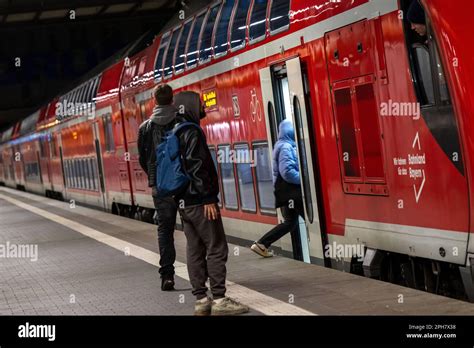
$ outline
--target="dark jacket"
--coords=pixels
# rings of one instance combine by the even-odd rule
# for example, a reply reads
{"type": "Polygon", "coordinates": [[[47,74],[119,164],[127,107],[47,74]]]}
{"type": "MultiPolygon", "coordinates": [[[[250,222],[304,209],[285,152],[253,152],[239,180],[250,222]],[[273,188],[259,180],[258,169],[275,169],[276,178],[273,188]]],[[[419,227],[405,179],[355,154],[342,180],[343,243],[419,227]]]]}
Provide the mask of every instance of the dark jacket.
{"type": "MultiPolygon", "coordinates": [[[[177,133],[179,139],[184,168],[192,181],[186,190],[181,194],[174,197],[178,205],[183,201],[185,206],[189,206],[216,203],[218,202],[219,187],[216,169],[211,154],[209,150],[204,132],[196,127],[185,127],[177,133]]],[[[184,111],[182,114],[178,113],[177,118],[177,124],[184,122],[193,122],[199,125],[201,113],[201,104],[199,95],[193,92],[181,92],[174,97],[175,104],[179,111],[184,111]]]]}
{"type": "Polygon", "coordinates": [[[166,106],[156,106],[150,118],[142,123],[139,128],[138,138],[137,143],[139,155],[139,163],[148,176],[148,183],[149,187],[156,186],[156,155],[155,151],[157,147],[161,142],[166,132],[172,129],[176,122],[176,117],[177,109],[172,105],[168,105],[166,106]]]}

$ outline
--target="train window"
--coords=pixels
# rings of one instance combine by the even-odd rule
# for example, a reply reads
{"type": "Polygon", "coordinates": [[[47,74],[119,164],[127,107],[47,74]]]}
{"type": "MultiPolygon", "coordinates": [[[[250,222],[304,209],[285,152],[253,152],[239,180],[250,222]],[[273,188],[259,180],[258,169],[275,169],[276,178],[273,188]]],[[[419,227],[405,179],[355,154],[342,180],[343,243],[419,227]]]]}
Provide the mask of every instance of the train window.
{"type": "Polygon", "coordinates": [[[224,2],[216,29],[215,33],[214,52],[215,57],[217,57],[226,54],[228,50],[229,44],[228,36],[230,19],[235,4],[235,0],[224,0],[224,2]]]}
{"type": "Polygon", "coordinates": [[[91,158],[90,161],[91,161],[93,177],[94,185],[94,190],[98,191],[99,190],[98,173],[97,162],[95,158],[91,158]]]}
{"type": "Polygon", "coordinates": [[[76,173],[75,171],[76,183],[76,188],[79,189],[81,188],[81,183],[82,185],[81,178],[81,173],[80,164],[78,159],[75,160],[75,165],[76,173]]]}
{"type": "Polygon", "coordinates": [[[71,160],[71,165],[72,183],[72,187],[75,188],[77,187],[77,175],[76,162],[75,160],[71,160]]]}
{"type": "Polygon", "coordinates": [[[85,101],[86,89],[86,85],[82,85],[79,90],[80,91],[79,93],[79,97],[78,102],[83,102],[85,101]]]}
{"type": "MultiPolygon", "coordinates": [[[[82,91],[81,87],[79,87],[77,88],[76,97],[76,102],[80,102],[81,100],[81,96],[82,91]]],[[[65,97],[68,103],[72,101],[71,100],[73,95],[73,93],[69,93],[71,94],[67,94],[66,97],[65,97]]]]}
{"type": "Polygon", "coordinates": [[[267,142],[261,143],[254,143],[253,146],[256,158],[255,157],[256,165],[256,176],[258,197],[259,201],[260,211],[275,214],[275,206],[272,170],[271,158],[269,148],[267,142]]]}
{"type": "Polygon", "coordinates": [[[355,86],[355,96],[357,103],[357,109],[363,155],[365,176],[368,178],[384,178],[384,171],[381,144],[381,135],[379,121],[379,115],[374,91],[374,87],[372,83],[368,83],[355,86]]]}
{"type": "Polygon", "coordinates": [[[97,189],[96,173],[95,170],[94,165],[94,161],[93,157],[88,159],[89,163],[89,170],[91,177],[91,186],[92,190],[96,191],[97,189]]]}
{"type": "Polygon", "coordinates": [[[72,186],[71,181],[72,177],[71,168],[71,164],[70,160],[67,160],[65,163],[66,177],[66,179],[67,187],[71,188],[70,187],[72,186]]]}
{"type": "Polygon", "coordinates": [[[88,189],[88,181],[87,168],[87,164],[85,159],[81,159],[82,174],[83,182],[83,189],[88,189]]]}
{"type": "Polygon", "coordinates": [[[66,187],[70,187],[70,172],[69,161],[67,160],[66,159],[64,163],[65,173],[66,183],[66,187]]]}
{"type": "Polygon", "coordinates": [[[341,145],[342,159],[344,170],[345,177],[354,177],[359,178],[361,175],[355,129],[354,117],[352,108],[351,91],[350,87],[342,88],[334,91],[335,106],[335,110],[339,132],[339,140],[341,145]]]}
{"type": "MultiPolygon", "coordinates": [[[[47,157],[47,153],[46,140],[44,138],[40,138],[39,140],[40,150],[40,156],[41,158],[45,158],[47,157]]],[[[1,162],[1,157],[0,159],[0,164],[1,162]]]]}
{"type": "Polygon", "coordinates": [[[82,160],[81,159],[77,159],[78,178],[78,187],[79,189],[83,189],[84,187],[83,178],[84,180],[84,175],[83,171],[82,160]]]}
{"type": "Polygon", "coordinates": [[[266,30],[267,16],[267,12],[268,0],[255,0],[253,7],[249,25],[249,40],[254,42],[265,38],[266,30]]]}
{"type": "Polygon", "coordinates": [[[192,30],[188,47],[186,58],[186,68],[191,68],[197,64],[198,52],[198,47],[200,34],[206,12],[204,12],[197,16],[192,30]]]}
{"type": "Polygon", "coordinates": [[[71,96],[71,100],[68,102],[71,102],[76,103],[77,101],[77,97],[78,93],[77,92],[78,90],[76,89],[72,91],[71,96]]]}
{"type": "Polygon", "coordinates": [[[107,152],[111,152],[115,150],[115,145],[114,141],[113,128],[112,122],[113,122],[112,118],[110,114],[108,114],[103,117],[103,122],[105,141],[105,151],[107,152]]]}
{"type": "Polygon", "coordinates": [[[238,0],[238,3],[233,22],[231,34],[231,49],[235,50],[241,48],[245,46],[245,41],[247,25],[247,17],[251,0],[238,0]]]}
{"type": "Polygon", "coordinates": [[[72,186],[73,188],[77,188],[77,176],[76,161],[74,160],[71,161],[71,166],[72,182],[72,186]]]}
{"type": "Polygon", "coordinates": [[[96,94],[98,82],[98,77],[97,77],[93,79],[91,91],[90,101],[93,102],[95,101],[96,94]]]}
{"type": "Polygon", "coordinates": [[[73,187],[74,186],[73,181],[73,165],[71,160],[68,160],[69,174],[69,187],[73,187]]]}
{"type": "Polygon", "coordinates": [[[79,159],[76,159],[76,164],[77,174],[76,172],[77,178],[77,187],[78,189],[82,189],[82,171],[81,164],[79,159]]]}
{"type": "Polygon", "coordinates": [[[223,145],[218,147],[218,162],[220,166],[221,180],[222,185],[223,189],[224,199],[224,203],[226,208],[231,209],[238,210],[238,200],[236,187],[235,182],[235,171],[233,162],[231,159],[230,145],[223,145]]]}
{"type": "Polygon", "coordinates": [[[91,162],[89,158],[88,158],[84,161],[86,161],[86,164],[88,176],[89,186],[89,190],[94,190],[93,178],[93,174],[92,171],[91,162]]]}
{"type": "Polygon", "coordinates": [[[433,80],[431,72],[430,54],[426,46],[419,44],[413,47],[415,55],[414,56],[414,62],[417,75],[419,99],[422,106],[431,105],[435,105],[434,89],[433,80]]]}
{"type": "Polygon", "coordinates": [[[77,159],[78,177],[78,187],[79,189],[83,189],[84,187],[83,179],[84,177],[82,161],[81,159],[77,159]]]}
{"type": "Polygon", "coordinates": [[[90,177],[88,161],[87,159],[84,159],[82,160],[84,169],[84,173],[85,189],[89,190],[91,189],[90,182],[90,177]]]}
{"type": "Polygon", "coordinates": [[[91,158],[89,158],[88,161],[90,177],[90,180],[91,190],[95,191],[96,190],[95,181],[94,173],[93,168],[93,159],[91,158]]]}
{"type": "Polygon", "coordinates": [[[50,140],[50,145],[51,151],[50,151],[52,159],[53,158],[57,157],[57,151],[56,140],[55,135],[52,134],[50,140]]]}
{"type": "Polygon", "coordinates": [[[85,188],[88,190],[92,190],[92,181],[90,169],[89,165],[89,161],[87,158],[83,160],[84,162],[84,168],[85,184],[85,188]]]}
{"type": "Polygon", "coordinates": [[[87,88],[86,101],[89,102],[92,100],[92,90],[94,87],[94,80],[89,80],[87,83],[87,88]]]}
{"type": "Polygon", "coordinates": [[[221,5],[219,4],[211,8],[208,15],[206,23],[204,26],[203,33],[202,37],[200,41],[200,47],[199,60],[200,64],[207,62],[211,58],[212,54],[212,41],[215,22],[219,12],[221,5]]]}
{"type": "MultiPolygon", "coordinates": [[[[418,15],[424,15],[426,22],[423,35],[418,34],[423,27],[418,27],[416,32],[407,18],[404,22],[406,42],[413,83],[418,101],[421,105],[421,116],[436,141],[447,157],[457,169],[461,175],[465,175],[458,124],[452,103],[446,76],[436,38],[436,34],[433,29],[429,18],[422,7],[418,10],[418,15]]],[[[400,4],[404,13],[415,0],[401,0],[400,4]]]]}
{"type": "Polygon", "coordinates": [[[177,41],[180,31],[181,30],[177,29],[173,32],[170,42],[167,53],[166,54],[164,66],[163,70],[164,76],[164,78],[170,78],[173,72],[173,59],[175,51],[177,41]]]}
{"type": "Polygon", "coordinates": [[[440,59],[439,53],[437,48],[435,45],[435,62],[436,72],[435,76],[439,77],[438,78],[438,82],[440,91],[440,99],[443,104],[449,104],[450,102],[450,97],[448,89],[446,77],[444,72],[442,63],[440,59]]]}
{"type": "MultiPolygon", "coordinates": [[[[211,154],[211,156],[213,160],[217,173],[218,172],[218,168],[217,157],[216,151],[214,147],[215,146],[209,146],[209,150],[211,154]]],[[[219,202],[219,206],[222,206],[221,196],[220,189],[219,192],[218,196],[219,202]]]]}
{"type": "Polygon", "coordinates": [[[77,97],[74,97],[72,93],[70,96],[70,98],[75,98],[75,102],[80,103],[78,102],[83,102],[85,99],[85,85],[81,86],[77,89],[77,97]]]}
{"type": "Polygon", "coordinates": [[[169,41],[170,37],[170,33],[167,33],[162,36],[156,62],[155,65],[155,79],[160,80],[162,79],[163,75],[163,65],[164,55],[168,46],[169,41]]]}
{"type": "Polygon", "coordinates": [[[236,160],[237,174],[238,183],[240,196],[240,201],[241,207],[243,211],[256,212],[256,203],[254,187],[254,183],[252,169],[253,163],[254,160],[248,145],[246,144],[236,144],[234,147],[236,160]]]}
{"type": "Polygon", "coordinates": [[[69,165],[67,160],[65,160],[64,163],[64,171],[65,175],[66,187],[67,187],[71,186],[69,184],[69,165]]]}
{"type": "Polygon", "coordinates": [[[87,90],[86,101],[89,102],[92,100],[92,95],[94,82],[93,80],[89,80],[87,84],[87,90]]]}
{"type": "Polygon", "coordinates": [[[175,73],[179,73],[183,71],[184,71],[185,66],[186,48],[193,21],[191,20],[190,20],[184,24],[179,41],[177,48],[177,50],[175,60],[175,73]]]}
{"type": "Polygon", "coordinates": [[[289,28],[290,20],[289,16],[290,10],[290,0],[273,0],[270,12],[270,32],[273,34],[285,30],[289,28]]]}

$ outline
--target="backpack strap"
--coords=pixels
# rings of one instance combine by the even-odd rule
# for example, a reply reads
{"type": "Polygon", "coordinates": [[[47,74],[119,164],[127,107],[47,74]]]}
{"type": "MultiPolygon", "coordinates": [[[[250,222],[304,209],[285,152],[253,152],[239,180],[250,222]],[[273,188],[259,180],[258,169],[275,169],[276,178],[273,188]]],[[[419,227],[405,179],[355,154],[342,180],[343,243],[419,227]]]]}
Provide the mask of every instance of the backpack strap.
{"type": "Polygon", "coordinates": [[[193,122],[191,122],[187,121],[189,122],[184,122],[179,124],[173,128],[172,133],[174,135],[176,135],[177,132],[186,127],[191,126],[196,128],[200,130],[202,134],[204,134],[202,128],[197,124],[193,122]]]}

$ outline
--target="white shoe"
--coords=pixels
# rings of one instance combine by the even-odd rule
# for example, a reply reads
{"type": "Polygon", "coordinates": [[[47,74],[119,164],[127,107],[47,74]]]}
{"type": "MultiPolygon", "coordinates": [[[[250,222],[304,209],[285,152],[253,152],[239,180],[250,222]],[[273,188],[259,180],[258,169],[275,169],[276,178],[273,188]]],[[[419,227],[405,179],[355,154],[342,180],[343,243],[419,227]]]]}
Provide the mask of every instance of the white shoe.
{"type": "Polygon", "coordinates": [[[195,304],[195,310],[194,315],[199,316],[207,316],[211,314],[212,301],[213,300],[208,297],[207,297],[200,300],[197,300],[195,304]]]}
{"type": "Polygon", "coordinates": [[[273,257],[273,253],[268,250],[264,245],[256,242],[254,242],[250,249],[259,255],[265,258],[273,257]]]}
{"type": "Polygon", "coordinates": [[[221,299],[213,301],[212,304],[211,315],[216,316],[226,316],[242,314],[249,312],[249,307],[238,302],[230,298],[226,297],[221,299]]]}

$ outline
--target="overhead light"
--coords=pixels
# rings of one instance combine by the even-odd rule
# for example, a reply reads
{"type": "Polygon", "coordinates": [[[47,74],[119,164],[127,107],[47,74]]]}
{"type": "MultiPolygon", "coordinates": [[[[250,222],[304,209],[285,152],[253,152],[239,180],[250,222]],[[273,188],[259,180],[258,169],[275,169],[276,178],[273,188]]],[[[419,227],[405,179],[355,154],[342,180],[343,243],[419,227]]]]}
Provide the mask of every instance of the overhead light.
{"type": "Polygon", "coordinates": [[[11,14],[7,15],[6,20],[6,22],[12,22],[29,21],[34,19],[36,14],[36,12],[29,12],[27,13],[23,13],[11,14]]]}
{"type": "Polygon", "coordinates": [[[109,6],[106,10],[105,13],[116,13],[125,12],[131,9],[131,8],[136,5],[133,3],[128,3],[124,4],[118,4],[109,6]]]}
{"type": "Polygon", "coordinates": [[[139,8],[138,10],[140,11],[145,10],[152,10],[160,8],[166,3],[166,0],[156,0],[154,1],[147,1],[142,4],[139,8]]]}
{"type": "Polygon", "coordinates": [[[40,14],[39,18],[42,19],[47,19],[60,18],[65,17],[69,10],[63,9],[61,10],[55,10],[45,11],[40,14]]]}
{"type": "Polygon", "coordinates": [[[95,7],[84,7],[75,9],[76,15],[77,16],[85,16],[96,15],[102,8],[101,6],[97,6],[95,7]]]}

